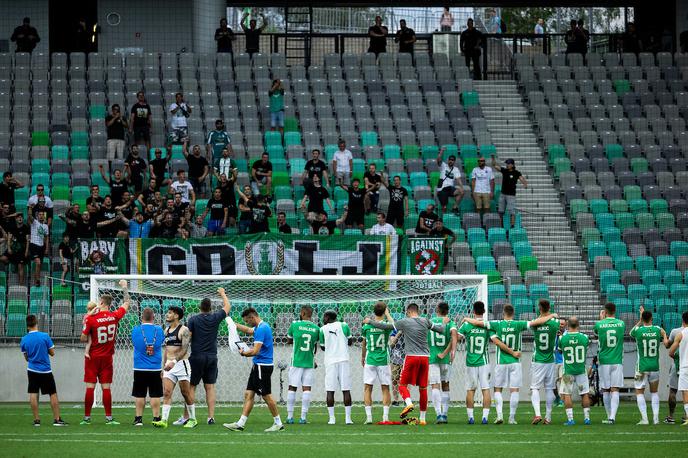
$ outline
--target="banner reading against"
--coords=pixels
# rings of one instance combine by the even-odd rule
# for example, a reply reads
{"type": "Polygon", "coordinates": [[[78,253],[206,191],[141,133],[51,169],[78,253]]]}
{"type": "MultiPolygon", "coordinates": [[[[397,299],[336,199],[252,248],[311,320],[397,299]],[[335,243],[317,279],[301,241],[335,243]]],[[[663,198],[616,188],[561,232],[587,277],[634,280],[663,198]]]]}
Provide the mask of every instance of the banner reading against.
{"type": "Polygon", "coordinates": [[[183,240],[149,239],[122,240],[118,242],[116,259],[119,266],[119,271],[133,274],[186,275],[391,275],[400,273],[400,259],[404,259],[406,251],[403,245],[406,239],[395,236],[335,236],[331,237],[263,233],[248,235],[183,240]]]}
{"type": "MultiPolygon", "coordinates": [[[[121,264],[119,259],[117,259],[119,251],[117,245],[124,240],[110,239],[93,239],[91,240],[79,240],[75,256],[77,263],[77,277],[83,291],[88,291],[90,286],[89,276],[92,274],[106,274],[127,273],[126,268],[121,270],[121,264]]],[[[123,258],[126,267],[126,255],[123,258]]]]}
{"type": "Polygon", "coordinates": [[[445,239],[437,237],[429,238],[411,237],[407,240],[411,275],[437,275],[443,273],[445,243],[445,239]]]}

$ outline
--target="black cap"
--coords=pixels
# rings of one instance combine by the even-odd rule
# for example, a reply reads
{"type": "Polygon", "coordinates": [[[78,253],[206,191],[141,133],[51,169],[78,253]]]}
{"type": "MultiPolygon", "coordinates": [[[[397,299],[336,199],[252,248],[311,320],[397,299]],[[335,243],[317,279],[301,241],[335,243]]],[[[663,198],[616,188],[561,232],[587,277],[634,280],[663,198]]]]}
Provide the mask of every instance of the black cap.
{"type": "Polygon", "coordinates": [[[30,18],[28,17],[24,17],[23,19],[23,23],[27,24],[30,23],[30,18]]]}
{"type": "Polygon", "coordinates": [[[507,164],[511,164],[514,165],[515,163],[513,159],[509,158],[510,159],[506,159],[505,163],[507,164]]]}

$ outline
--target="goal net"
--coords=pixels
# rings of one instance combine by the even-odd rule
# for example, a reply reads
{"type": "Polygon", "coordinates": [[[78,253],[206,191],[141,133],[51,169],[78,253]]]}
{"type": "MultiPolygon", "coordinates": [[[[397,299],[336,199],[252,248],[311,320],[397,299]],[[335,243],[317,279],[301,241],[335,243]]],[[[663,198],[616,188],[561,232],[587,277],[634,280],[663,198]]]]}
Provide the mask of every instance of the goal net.
{"type": "MultiPolygon", "coordinates": [[[[464,316],[468,315],[474,302],[481,299],[487,306],[487,277],[483,275],[401,276],[203,276],[92,275],[91,280],[91,300],[96,301],[101,294],[111,294],[114,298],[113,307],[118,307],[124,297],[117,280],[128,279],[131,299],[130,311],[120,323],[116,340],[115,369],[112,391],[113,400],[118,403],[132,403],[131,390],[133,375],[133,347],[131,341],[131,329],[140,323],[141,311],[148,306],[155,311],[156,323],[164,326],[164,316],[169,306],[181,306],[184,310],[184,323],[199,310],[201,299],[208,298],[213,302],[213,311],[221,307],[222,302],[217,293],[219,287],[224,287],[232,305],[230,315],[235,322],[241,322],[241,312],[249,307],[255,308],[263,320],[272,326],[274,338],[274,350],[273,395],[278,399],[286,398],[288,372],[292,351],[286,336],[291,322],[298,319],[301,306],[308,303],[314,310],[312,320],[320,326],[324,311],[336,310],[339,319],[349,324],[355,342],[350,348],[352,383],[352,396],[355,401],[363,401],[363,390],[361,356],[361,331],[363,318],[372,314],[373,305],[379,300],[387,303],[393,316],[398,320],[404,316],[406,305],[413,302],[418,304],[423,315],[434,316],[436,304],[443,300],[449,304],[451,317],[458,325],[464,316]]],[[[216,387],[218,403],[229,404],[242,402],[252,360],[240,356],[230,348],[227,326],[224,321],[220,326],[218,337],[218,359],[219,373],[216,387]]],[[[456,356],[452,373],[452,400],[464,399],[465,360],[462,352],[456,356]]],[[[323,353],[319,351],[315,357],[318,364],[313,391],[313,402],[325,402],[323,353]]],[[[198,402],[204,403],[204,389],[196,390],[198,402]]],[[[379,389],[375,389],[375,397],[379,399],[379,389]]],[[[244,336],[245,341],[250,345],[252,340],[244,336]]],[[[182,400],[176,392],[177,401],[182,400]]]]}

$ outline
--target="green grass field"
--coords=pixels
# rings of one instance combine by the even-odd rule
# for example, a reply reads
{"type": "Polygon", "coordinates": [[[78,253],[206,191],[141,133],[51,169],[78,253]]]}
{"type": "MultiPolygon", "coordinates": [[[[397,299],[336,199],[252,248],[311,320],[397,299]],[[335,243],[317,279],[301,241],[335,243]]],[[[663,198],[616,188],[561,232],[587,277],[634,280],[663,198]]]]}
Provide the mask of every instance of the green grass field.
{"type": "MultiPolygon", "coordinates": [[[[76,457],[81,456],[94,457],[217,456],[286,457],[347,456],[384,457],[503,456],[512,458],[520,456],[654,456],[685,456],[688,445],[688,428],[680,425],[636,426],[639,416],[634,402],[624,402],[618,415],[618,423],[613,426],[601,425],[604,409],[596,406],[592,411],[593,426],[583,426],[581,408],[575,412],[578,423],[575,427],[563,427],[565,416],[564,408],[555,408],[553,425],[530,426],[531,404],[522,403],[519,409],[518,425],[466,425],[465,408],[450,408],[449,424],[420,426],[383,426],[362,424],[365,417],[362,407],[354,407],[354,426],[326,426],[327,416],[325,408],[311,408],[308,425],[288,425],[285,432],[265,434],[262,430],[272,423],[266,408],[256,407],[243,433],[227,431],[220,424],[238,419],[239,408],[220,408],[216,414],[217,426],[201,424],[193,430],[170,426],[167,430],[157,430],[150,425],[150,412],[145,413],[146,426],[132,427],[133,409],[127,408],[115,409],[114,414],[121,426],[104,426],[103,409],[95,409],[92,426],[78,426],[83,411],[80,406],[63,405],[63,417],[70,425],[64,428],[53,427],[47,402],[41,409],[43,426],[35,429],[28,405],[0,405],[0,456],[15,457],[76,457]]],[[[170,419],[176,419],[182,409],[174,406],[170,419]]],[[[343,422],[343,407],[337,407],[338,421],[343,422]]],[[[205,410],[198,408],[198,419],[205,419],[205,410]]],[[[374,416],[381,416],[381,407],[375,407],[374,416]]],[[[661,418],[667,415],[666,405],[662,405],[661,418]]],[[[398,415],[400,408],[393,408],[392,414],[398,415]]],[[[682,413],[680,404],[677,410],[678,417],[682,413]]]]}

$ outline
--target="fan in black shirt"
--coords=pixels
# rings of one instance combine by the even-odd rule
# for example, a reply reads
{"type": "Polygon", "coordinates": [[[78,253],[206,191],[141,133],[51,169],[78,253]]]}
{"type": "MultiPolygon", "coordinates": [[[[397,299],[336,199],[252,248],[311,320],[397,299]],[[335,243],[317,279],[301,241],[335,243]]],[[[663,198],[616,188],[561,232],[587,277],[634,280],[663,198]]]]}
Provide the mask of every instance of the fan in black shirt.
{"type": "Polygon", "coordinates": [[[332,205],[329,198],[330,196],[329,192],[322,186],[318,176],[314,175],[312,182],[313,184],[307,188],[300,206],[302,209],[306,209],[306,201],[308,198],[308,204],[307,211],[311,220],[315,219],[314,214],[324,213],[324,202],[326,201],[331,211],[332,209],[332,205]]]}
{"type": "Polygon", "coordinates": [[[370,38],[370,42],[368,50],[369,53],[375,53],[377,57],[380,53],[385,53],[386,51],[388,28],[382,25],[382,20],[381,16],[375,16],[375,24],[368,29],[368,34],[370,38]]]}
{"type": "Polygon", "coordinates": [[[122,205],[124,192],[128,190],[128,182],[123,176],[122,171],[118,169],[114,171],[112,178],[105,175],[103,164],[98,166],[101,175],[104,180],[110,187],[110,196],[114,206],[122,205]]]}
{"type": "Polygon", "coordinates": [[[133,145],[131,148],[131,152],[125,160],[125,170],[129,178],[129,180],[134,189],[137,193],[141,192],[143,188],[143,184],[145,180],[145,175],[147,167],[146,162],[139,154],[139,149],[137,145],[133,145]]]}
{"type": "Polygon", "coordinates": [[[348,198],[347,211],[348,215],[345,221],[346,227],[356,227],[362,230],[364,229],[365,207],[365,198],[368,190],[360,187],[360,180],[356,178],[352,182],[351,187],[340,183],[340,187],[348,192],[348,198]]]}
{"type": "Polygon", "coordinates": [[[250,233],[257,233],[270,232],[268,218],[272,216],[271,210],[266,201],[265,195],[258,195],[255,201],[249,201],[248,205],[251,210],[252,218],[251,228],[250,233]]]}
{"type": "Polygon", "coordinates": [[[454,232],[443,225],[443,221],[440,219],[438,219],[429,234],[431,236],[444,238],[445,242],[444,247],[444,265],[446,266],[448,260],[450,248],[456,238],[454,232]]]}
{"type": "Polygon", "coordinates": [[[438,215],[434,212],[435,206],[434,204],[428,204],[425,210],[420,212],[418,222],[416,228],[416,234],[421,235],[428,235],[435,225],[435,222],[439,219],[438,215]]]}
{"type": "Polygon", "coordinates": [[[227,21],[224,17],[220,21],[220,27],[216,29],[214,37],[217,43],[217,53],[233,53],[232,42],[236,39],[233,30],[227,25],[227,21]]]}
{"type": "Polygon", "coordinates": [[[379,192],[382,182],[382,176],[376,172],[376,164],[371,163],[364,175],[364,180],[365,186],[368,192],[366,196],[366,209],[367,213],[377,213],[378,209],[379,196],[379,192]]]}
{"type": "Polygon", "coordinates": [[[313,176],[317,175],[322,183],[326,185],[329,183],[329,177],[327,164],[320,159],[320,152],[317,148],[312,151],[312,159],[305,164],[303,176],[302,178],[304,187],[307,187],[311,185],[313,176]]]}
{"type": "Polygon", "coordinates": [[[163,186],[171,185],[171,180],[166,177],[168,169],[168,165],[171,158],[169,152],[166,152],[166,156],[162,158],[162,152],[160,148],[155,148],[155,158],[151,160],[149,168],[151,177],[156,179],[156,190],[159,190],[163,186]]]}
{"type": "Polygon", "coordinates": [[[346,218],[347,214],[345,211],[341,218],[334,221],[328,219],[328,215],[324,212],[317,214],[315,219],[311,223],[311,230],[314,235],[333,235],[336,228],[340,227],[346,218]]]}
{"type": "Polygon", "coordinates": [[[467,22],[467,29],[462,32],[460,36],[460,48],[465,58],[466,66],[470,69],[471,60],[473,64],[473,75],[474,79],[478,80],[482,79],[481,65],[480,60],[482,39],[483,41],[482,33],[474,27],[473,19],[469,18],[467,22]]]}
{"type": "Polygon", "coordinates": [[[399,53],[409,53],[413,54],[414,50],[414,44],[416,41],[416,35],[414,30],[406,26],[406,21],[402,19],[399,23],[401,28],[397,32],[395,38],[395,42],[399,43],[399,53]]]}
{"type": "Polygon", "coordinates": [[[386,220],[390,224],[400,228],[404,228],[405,222],[405,217],[409,215],[408,204],[408,193],[407,189],[401,186],[401,177],[398,175],[393,178],[393,186],[390,187],[387,179],[383,183],[388,189],[390,197],[386,220]]]}
{"type": "Polygon", "coordinates": [[[503,177],[502,182],[502,187],[498,203],[498,212],[503,219],[505,212],[509,211],[512,228],[515,223],[516,203],[516,188],[519,181],[523,184],[524,188],[527,188],[527,181],[523,175],[515,168],[515,161],[510,158],[505,161],[506,167],[498,167],[494,155],[492,158],[492,165],[493,169],[499,170],[503,177]]]}
{"type": "Polygon", "coordinates": [[[286,214],[283,212],[279,212],[277,216],[277,221],[278,231],[279,233],[292,234],[292,228],[287,224],[286,219],[286,214]]]}

